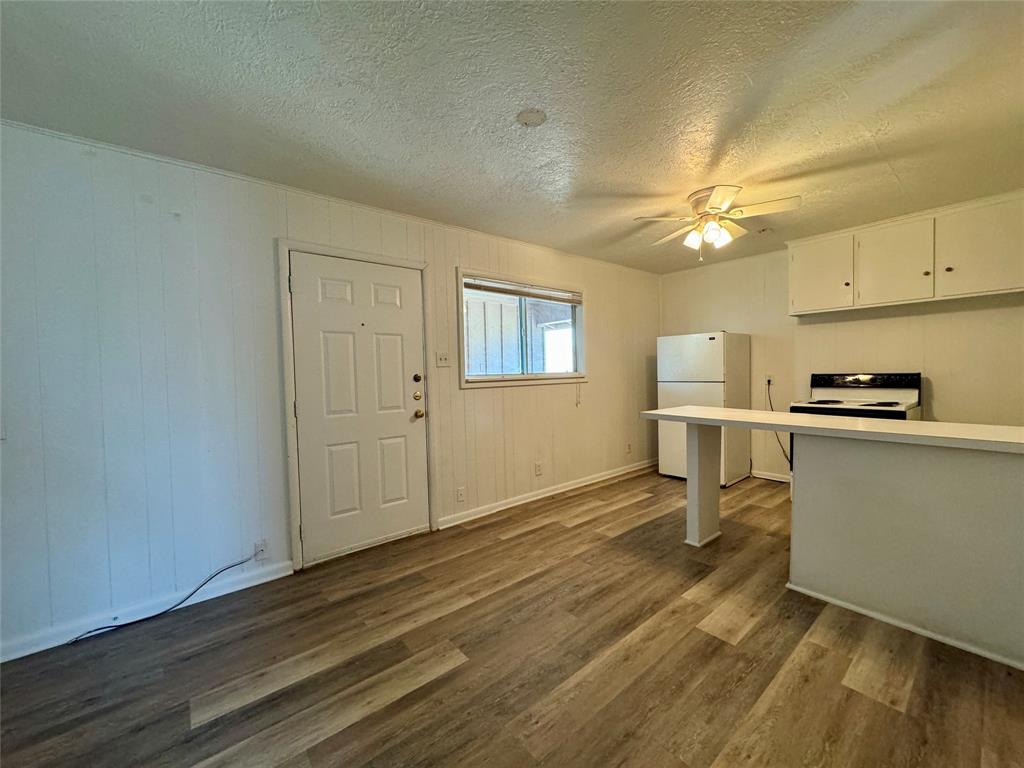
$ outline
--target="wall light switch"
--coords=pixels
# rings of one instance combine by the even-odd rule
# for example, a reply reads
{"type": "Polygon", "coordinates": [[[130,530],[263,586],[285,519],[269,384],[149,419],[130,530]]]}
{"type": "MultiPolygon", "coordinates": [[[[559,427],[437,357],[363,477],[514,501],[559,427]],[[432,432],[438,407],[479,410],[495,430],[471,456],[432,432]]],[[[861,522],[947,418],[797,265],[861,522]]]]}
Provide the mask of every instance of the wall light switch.
{"type": "Polygon", "coordinates": [[[437,352],[436,357],[436,367],[450,367],[449,354],[448,352],[437,352]]]}

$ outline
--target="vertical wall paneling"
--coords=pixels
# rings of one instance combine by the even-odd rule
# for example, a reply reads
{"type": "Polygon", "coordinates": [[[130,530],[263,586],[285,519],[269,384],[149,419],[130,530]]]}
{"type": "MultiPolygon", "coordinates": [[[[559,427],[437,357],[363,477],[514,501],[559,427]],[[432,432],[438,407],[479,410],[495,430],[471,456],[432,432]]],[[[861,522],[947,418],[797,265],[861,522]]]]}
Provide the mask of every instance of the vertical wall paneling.
{"type": "Polygon", "coordinates": [[[107,523],[109,535],[111,599],[113,606],[136,603],[151,594],[145,446],[137,256],[134,238],[134,209],[131,158],[121,153],[87,149],[92,164],[95,235],[95,278],[98,296],[99,350],[101,373],[107,523]],[[105,295],[119,296],[117,301],[104,300],[105,295]]]}
{"type": "Polygon", "coordinates": [[[103,408],[96,272],[91,150],[78,144],[49,142],[35,157],[34,169],[42,188],[35,219],[35,255],[39,353],[42,390],[47,516],[50,551],[60,555],[49,559],[54,622],[67,621],[83,612],[101,613],[110,607],[111,583],[106,491],[103,408]],[[60,211],[60,216],[46,216],[47,211],[60,211]]]}
{"type": "Polygon", "coordinates": [[[38,283],[35,272],[35,221],[41,203],[40,180],[36,173],[36,156],[45,149],[39,136],[24,132],[5,132],[0,139],[2,174],[3,225],[2,230],[2,347],[4,356],[2,368],[3,413],[2,472],[2,561],[2,623],[27,634],[49,627],[52,621],[46,485],[43,445],[43,421],[37,321],[38,283]]]}
{"type": "Polygon", "coordinates": [[[214,568],[249,554],[254,542],[266,538],[269,558],[221,576],[201,593],[201,598],[290,572],[285,401],[276,239],[285,238],[426,264],[424,288],[428,352],[424,372],[429,420],[431,513],[441,525],[486,511],[525,494],[607,473],[652,458],[651,428],[636,412],[652,404],[642,385],[644,360],[653,354],[658,325],[656,276],[205,169],[7,125],[0,136],[3,154],[3,276],[2,653],[7,658],[54,644],[98,624],[145,615],[172,603],[214,568]],[[577,409],[575,384],[465,390],[460,388],[457,271],[459,265],[583,288],[586,298],[587,362],[590,376],[577,409]],[[627,457],[623,446],[638,434],[649,436],[627,457]],[[434,352],[447,352],[452,365],[437,368],[434,352]],[[543,462],[543,475],[534,475],[534,461],[543,462]]]}

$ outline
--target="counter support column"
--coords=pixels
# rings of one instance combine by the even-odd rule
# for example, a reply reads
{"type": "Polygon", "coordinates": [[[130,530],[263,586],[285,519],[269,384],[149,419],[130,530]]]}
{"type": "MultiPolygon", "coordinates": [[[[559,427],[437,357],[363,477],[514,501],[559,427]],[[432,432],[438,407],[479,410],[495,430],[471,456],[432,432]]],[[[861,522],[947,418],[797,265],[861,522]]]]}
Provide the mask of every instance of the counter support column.
{"type": "Polygon", "coordinates": [[[720,536],[719,523],[719,500],[721,465],[721,426],[686,422],[687,478],[686,544],[701,547],[720,536]]]}

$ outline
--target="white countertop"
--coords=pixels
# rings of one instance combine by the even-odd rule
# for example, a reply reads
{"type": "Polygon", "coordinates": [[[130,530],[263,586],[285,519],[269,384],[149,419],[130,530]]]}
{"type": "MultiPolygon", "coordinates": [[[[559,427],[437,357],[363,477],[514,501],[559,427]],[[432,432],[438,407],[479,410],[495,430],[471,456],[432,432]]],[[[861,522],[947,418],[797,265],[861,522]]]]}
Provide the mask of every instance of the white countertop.
{"type": "Polygon", "coordinates": [[[699,406],[681,406],[641,412],[644,418],[712,425],[723,425],[866,440],[903,443],[1024,454],[1024,427],[905,420],[894,420],[699,406]]]}

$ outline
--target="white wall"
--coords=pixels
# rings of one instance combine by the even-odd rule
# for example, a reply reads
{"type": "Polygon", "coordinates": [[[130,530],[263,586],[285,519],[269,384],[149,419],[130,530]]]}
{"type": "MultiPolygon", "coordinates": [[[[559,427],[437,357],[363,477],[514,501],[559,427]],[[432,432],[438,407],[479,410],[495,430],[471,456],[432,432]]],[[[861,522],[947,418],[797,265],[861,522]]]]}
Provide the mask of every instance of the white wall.
{"type": "MultiPolygon", "coordinates": [[[[822,314],[795,318],[787,317],[788,257],[783,251],[668,274],[661,277],[661,334],[675,334],[717,329],[752,333],[752,408],[766,408],[765,377],[771,373],[775,408],[785,410],[791,400],[807,396],[811,371],[921,371],[924,376],[924,418],[952,422],[1024,425],[1024,293],[822,314]]],[[[787,466],[771,433],[754,432],[753,453],[755,472],[783,473],[787,466]]]]}
{"type": "Polygon", "coordinates": [[[586,304],[586,357],[590,382],[579,386],[555,385],[463,391],[457,385],[458,367],[429,369],[430,450],[437,461],[429,482],[441,516],[456,519],[511,498],[648,460],[655,455],[653,426],[638,418],[638,411],[653,405],[653,362],[658,323],[657,276],[212,171],[7,125],[2,130],[2,363],[3,367],[2,530],[2,654],[8,658],[57,643],[115,617],[125,620],[166,605],[219,565],[247,555],[257,539],[268,539],[269,559],[219,577],[208,595],[289,573],[283,385],[275,238],[288,238],[430,263],[427,318],[436,348],[456,352],[455,266],[466,265],[583,287],[586,304]],[[466,503],[454,502],[457,486],[467,487],[466,503]],[[545,462],[541,478],[532,473],[535,460],[545,462]]]}

